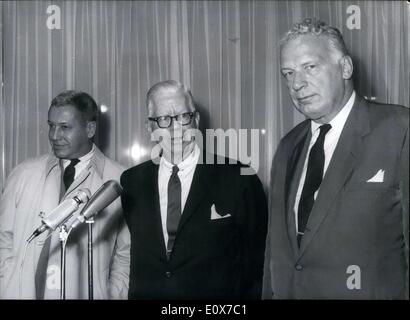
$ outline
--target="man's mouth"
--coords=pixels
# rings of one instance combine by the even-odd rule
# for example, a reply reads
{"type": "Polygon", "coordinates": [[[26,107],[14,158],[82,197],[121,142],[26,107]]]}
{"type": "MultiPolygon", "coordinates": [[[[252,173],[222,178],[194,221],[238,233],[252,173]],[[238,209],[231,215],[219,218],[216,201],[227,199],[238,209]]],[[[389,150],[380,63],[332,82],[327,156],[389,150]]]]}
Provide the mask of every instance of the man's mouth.
{"type": "Polygon", "coordinates": [[[312,95],[308,95],[301,97],[297,97],[298,102],[302,104],[306,104],[310,102],[311,100],[315,95],[316,94],[310,94],[312,95]]]}
{"type": "Polygon", "coordinates": [[[53,144],[53,149],[62,149],[67,147],[67,145],[61,145],[53,144]]]}

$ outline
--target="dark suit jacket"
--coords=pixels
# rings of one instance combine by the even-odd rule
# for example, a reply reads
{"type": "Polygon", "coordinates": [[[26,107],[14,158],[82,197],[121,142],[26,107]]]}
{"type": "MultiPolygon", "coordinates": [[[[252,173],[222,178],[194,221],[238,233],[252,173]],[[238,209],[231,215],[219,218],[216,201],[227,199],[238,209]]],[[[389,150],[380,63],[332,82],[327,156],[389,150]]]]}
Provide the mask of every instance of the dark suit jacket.
{"type": "Polygon", "coordinates": [[[295,221],[293,208],[304,161],[311,136],[310,120],[304,121],[282,139],[273,162],[271,180],[271,202],[269,227],[265,257],[263,298],[323,298],[366,299],[391,299],[408,297],[409,175],[409,110],[404,107],[371,103],[356,95],[356,100],[345,125],[321,186],[307,224],[306,231],[299,248],[296,240],[295,221]],[[383,183],[367,182],[381,169],[385,171],[383,183]],[[356,289],[347,286],[353,279],[356,289]]]}
{"type": "Polygon", "coordinates": [[[131,261],[129,299],[169,299],[260,298],[263,270],[263,263],[267,223],[267,209],[266,198],[260,181],[256,175],[240,176],[240,165],[215,165],[197,164],[192,183],[179,225],[171,257],[167,260],[160,213],[158,185],[158,166],[151,161],[147,161],[124,172],[121,178],[121,183],[124,189],[122,201],[131,235],[131,261]],[[213,204],[219,215],[232,215],[224,219],[211,220],[211,208],[213,204]]]}

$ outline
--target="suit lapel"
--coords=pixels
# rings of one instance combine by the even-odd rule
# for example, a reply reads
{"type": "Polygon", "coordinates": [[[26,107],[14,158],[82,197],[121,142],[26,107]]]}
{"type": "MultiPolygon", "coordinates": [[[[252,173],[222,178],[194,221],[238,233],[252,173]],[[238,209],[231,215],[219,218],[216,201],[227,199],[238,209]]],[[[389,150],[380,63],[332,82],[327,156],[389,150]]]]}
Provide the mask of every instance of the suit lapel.
{"type": "Polygon", "coordinates": [[[166,252],[165,241],[163,233],[159,198],[158,181],[158,177],[159,165],[151,163],[144,178],[144,183],[143,183],[145,191],[142,201],[144,210],[148,215],[152,215],[152,217],[147,217],[147,221],[153,221],[152,227],[153,227],[152,233],[153,231],[158,235],[152,238],[157,239],[160,242],[152,246],[159,249],[159,255],[165,258],[166,256],[166,252]]]}
{"type": "Polygon", "coordinates": [[[177,234],[180,233],[183,228],[194,213],[197,212],[197,208],[201,202],[202,198],[208,193],[211,187],[210,181],[213,174],[212,165],[201,164],[197,164],[194,174],[192,182],[188,195],[180,222],[178,228],[177,234]]]}
{"type": "Polygon", "coordinates": [[[367,112],[367,107],[362,99],[358,97],[346,122],[328,168],[325,175],[311,213],[306,227],[306,231],[302,239],[300,251],[301,256],[318,230],[321,224],[330,211],[330,208],[336,197],[342,188],[350,178],[355,167],[356,161],[361,150],[363,150],[362,143],[363,137],[370,132],[369,122],[367,112]]]}
{"type": "Polygon", "coordinates": [[[310,120],[306,126],[299,134],[296,138],[293,150],[288,160],[286,173],[285,188],[285,197],[286,212],[288,212],[292,203],[292,196],[294,196],[296,192],[294,187],[298,185],[300,179],[298,179],[301,173],[298,169],[300,169],[300,165],[302,162],[302,167],[303,169],[303,164],[307,151],[311,135],[310,130],[310,120]]]}
{"type": "Polygon", "coordinates": [[[310,121],[307,121],[306,125],[295,139],[295,146],[289,158],[286,172],[285,189],[285,205],[286,209],[285,213],[289,240],[295,254],[299,251],[296,239],[296,223],[293,209],[299,182],[307,152],[311,135],[310,128],[310,121]]]}

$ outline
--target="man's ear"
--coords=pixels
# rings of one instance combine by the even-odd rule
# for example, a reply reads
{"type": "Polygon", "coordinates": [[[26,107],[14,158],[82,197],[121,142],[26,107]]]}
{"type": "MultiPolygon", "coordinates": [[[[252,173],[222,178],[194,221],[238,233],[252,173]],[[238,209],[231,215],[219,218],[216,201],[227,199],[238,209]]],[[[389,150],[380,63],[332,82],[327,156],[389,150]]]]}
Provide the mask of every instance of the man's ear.
{"type": "Polygon", "coordinates": [[[347,80],[351,79],[351,78],[353,74],[353,63],[351,58],[349,55],[345,55],[345,56],[341,58],[340,63],[342,70],[343,79],[347,80]]]}
{"type": "Polygon", "coordinates": [[[200,115],[201,114],[197,111],[196,110],[194,119],[196,126],[196,128],[199,129],[200,115]]]}
{"type": "Polygon", "coordinates": [[[151,121],[147,119],[145,122],[145,126],[148,133],[151,134],[153,130],[152,129],[151,121]]]}
{"type": "Polygon", "coordinates": [[[90,140],[91,139],[95,136],[96,130],[96,121],[88,121],[87,124],[87,136],[90,140]]]}

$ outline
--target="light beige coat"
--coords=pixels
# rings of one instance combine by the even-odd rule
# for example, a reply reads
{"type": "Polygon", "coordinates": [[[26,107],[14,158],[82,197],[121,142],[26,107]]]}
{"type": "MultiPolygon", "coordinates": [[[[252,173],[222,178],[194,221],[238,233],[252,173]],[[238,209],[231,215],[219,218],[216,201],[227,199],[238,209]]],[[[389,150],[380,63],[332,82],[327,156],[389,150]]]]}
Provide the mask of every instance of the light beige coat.
{"type": "MultiPolygon", "coordinates": [[[[0,298],[7,299],[35,299],[35,273],[40,254],[47,232],[43,233],[26,246],[26,241],[36,228],[41,225],[40,212],[48,213],[59,205],[59,200],[61,177],[61,168],[58,160],[53,154],[47,154],[24,162],[15,168],[8,179],[0,200],[0,298]]],[[[128,291],[130,235],[123,219],[120,198],[110,205],[96,216],[93,228],[94,299],[126,299],[128,291]]],[[[71,233],[67,242],[66,265],[66,299],[88,299],[87,246],[88,241],[87,225],[83,224],[71,233]]],[[[105,157],[99,149],[95,147],[95,152],[88,166],[74,181],[63,197],[67,198],[72,197],[76,190],[83,188],[88,188],[92,194],[105,182],[109,180],[118,180],[123,170],[121,165],[105,157]]],[[[58,229],[53,234],[49,261],[60,261],[60,250],[58,236],[58,229]]],[[[47,281],[53,281],[51,276],[47,281]]],[[[58,289],[54,292],[59,293],[58,289]]]]}

